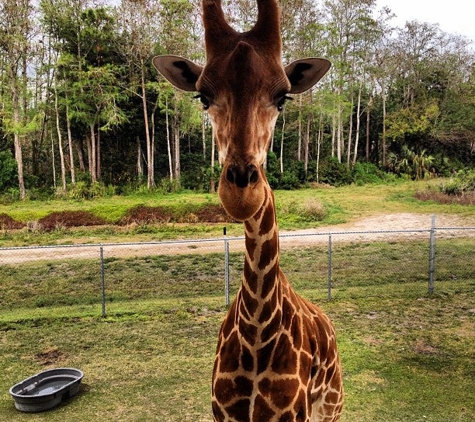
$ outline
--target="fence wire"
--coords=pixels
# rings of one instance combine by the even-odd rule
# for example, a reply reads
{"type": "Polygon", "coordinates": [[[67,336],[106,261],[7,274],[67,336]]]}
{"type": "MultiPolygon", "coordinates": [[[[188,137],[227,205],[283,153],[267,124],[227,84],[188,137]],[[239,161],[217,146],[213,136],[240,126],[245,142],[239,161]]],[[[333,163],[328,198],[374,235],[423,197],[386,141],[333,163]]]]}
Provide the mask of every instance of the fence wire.
{"type": "MultiPolygon", "coordinates": [[[[78,245],[0,248],[0,311],[23,307],[30,308],[70,305],[97,305],[102,315],[107,316],[107,305],[112,302],[205,296],[222,297],[227,306],[240,286],[244,252],[244,237],[224,237],[211,239],[132,243],[87,244],[78,245]]],[[[432,229],[392,231],[353,231],[345,232],[282,234],[280,238],[281,250],[281,267],[296,290],[316,300],[371,296],[393,297],[464,292],[475,292],[475,227],[455,227],[437,228],[433,219],[432,229]]]]}

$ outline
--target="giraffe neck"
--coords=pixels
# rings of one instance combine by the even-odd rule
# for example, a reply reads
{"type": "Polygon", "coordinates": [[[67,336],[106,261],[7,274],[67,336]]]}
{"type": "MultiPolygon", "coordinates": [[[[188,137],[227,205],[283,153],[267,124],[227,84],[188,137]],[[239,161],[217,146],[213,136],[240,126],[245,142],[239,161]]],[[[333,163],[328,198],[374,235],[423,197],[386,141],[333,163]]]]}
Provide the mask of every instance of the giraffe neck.
{"type": "Polygon", "coordinates": [[[282,299],[282,279],[279,264],[279,239],[274,200],[274,195],[269,186],[266,190],[266,197],[260,210],[250,219],[245,222],[245,238],[246,250],[240,302],[237,310],[239,314],[239,331],[251,346],[257,346],[268,341],[276,332],[276,327],[280,324],[282,315],[281,307],[282,299]]]}
{"type": "Polygon", "coordinates": [[[338,422],[341,413],[342,399],[341,369],[335,342],[335,335],[330,321],[319,308],[299,297],[291,288],[279,265],[279,241],[273,193],[267,186],[263,204],[256,214],[244,223],[246,248],[243,278],[241,288],[221,327],[213,374],[213,413],[216,421],[276,422],[281,421],[315,421],[338,422]]]}

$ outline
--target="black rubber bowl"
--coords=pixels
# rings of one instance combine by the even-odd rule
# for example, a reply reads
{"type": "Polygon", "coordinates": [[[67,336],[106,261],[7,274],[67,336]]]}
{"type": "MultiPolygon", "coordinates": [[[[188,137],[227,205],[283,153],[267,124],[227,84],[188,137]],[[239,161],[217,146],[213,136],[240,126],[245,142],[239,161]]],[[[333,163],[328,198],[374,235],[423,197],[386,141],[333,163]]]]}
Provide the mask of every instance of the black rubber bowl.
{"type": "Polygon", "coordinates": [[[82,371],[72,368],[58,368],[44,371],[43,371],[16,384],[10,388],[10,393],[15,401],[15,407],[19,410],[25,412],[41,412],[52,408],[56,406],[64,400],[74,396],[78,391],[80,383],[84,375],[82,371]]]}

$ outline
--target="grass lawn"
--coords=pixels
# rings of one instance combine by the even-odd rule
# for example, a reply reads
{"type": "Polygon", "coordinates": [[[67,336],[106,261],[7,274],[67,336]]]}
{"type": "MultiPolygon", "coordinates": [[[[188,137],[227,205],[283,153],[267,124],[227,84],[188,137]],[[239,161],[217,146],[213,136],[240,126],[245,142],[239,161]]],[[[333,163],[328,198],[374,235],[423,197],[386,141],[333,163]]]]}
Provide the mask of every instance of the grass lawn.
{"type": "MultiPolygon", "coordinates": [[[[210,380],[219,326],[225,314],[223,291],[223,254],[156,256],[106,260],[107,318],[101,318],[100,291],[96,260],[73,260],[1,266],[2,294],[0,301],[0,420],[13,421],[177,421],[210,421],[210,380]],[[48,412],[33,415],[18,413],[7,391],[13,384],[43,369],[62,366],[80,368],[86,374],[79,395],[67,404],[48,412]]],[[[441,261],[437,268],[444,277],[437,279],[435,295],[427,296],[427,265],[417,263],[426,261],[427,246],[415,241],[341,246],[336,250],[334,301],[325,301],[325,253],[313,248],[291,248],[281,255],[282,266],[298,292],[324,308],[336,325],[344,372],[346,403],[343,422],[373,422],[419,421],[446,422],[475,420],[475,280],[466,275],[454,282],[448,261],[441,261]],[[400,262],[410,249],[414,267],[409,271],[410,262],[400,262]],[[410,277],[401,277],[406,273],[415,274],[410,277]]],[[[242,267],[242,254],[231,254],[231,278],[233,295],[237,291],[242,267]]],[[[470,249],[469,239],[451,240],[450,249],[454,255],[466,253],[470,249]]]]}
{"type": "MultiPolygon", "coordinates": [[[[0,313],[0,324],[2,355],[0,362],[0,419],[7,421],[159,421],[210,421],[210,380],[218,328],[225,312],[221,298],[202,297],[198,298],[132,301],[110,304],[108,318],[97,318],[97,305],[84,305],[58,308],[22,309],[0,313]],[[41,370],[60,366],[81,368],[85,373],[79,396],[55,409],[41,414],[24,414],[17,411],[8,393],[9,387],[20,380],[41,370]]],[[[434,422],[475,421],[475,357],[473,344],[475,340],[475,299],[473,293],[413,298],[338,300],[320,304],[335,322],[344,369],[346,404],[342,422],[430,421],[434,422]]],[[[313,292],[305,289],[303,295],[312,298],[313,292]]]]}
{"type": "MultiPolygon", "coordinates": [[[[195,422],[210,421],[210,383],[219,326],[225,314],[223,291],[223,254],[115,258],[106,258],[107,318],[101,318],[99,271],[97,258],[5,265],[0,268],[0,421],[97,422],[195,422]],[[16,410],[8,391],[13,384],[35,373],[53,367],[77,367],[86,373],[77,397],[53,410],[38,414],[25,414],[16,410]]],[[[292,248],[281,255],[282,267],[299,293],[322,306],[335,323],[343,365],[346,401],[342,422],[442,422],[475,421],[475,277],[472,263],[473,239],[437,239],[436,288],[434,295],[427,295],[427,241],[335,244],[333,265],[334,301],[326,301],[326,248],[292,248]]],[[[456,213],[474,222],[474,206],[442,205],[413,199],[414,192],[425,187],[425,182],[388,185],[276,192],[280,228],[290,229],[342,223],[373,214],[402,212],[425,213],[456,213]],[[324,204],[327,214],[322,221],[302,220],[300,213],[306,200],[315,196],[324,204]]],[[[167,238],[221,235],[220,227],[208,225],[174,226],[161,227],[66,229],[47,233],[30,231],[0,232],[0,246],[65,243],[154,240],[167,238]]],[[[60,201],[19,203],[0,207],[0,211],[23,221],[38,219],[52,211],[84,209],[115,222],[131,207],[142,204],[181,207],[183,202],[218,203],[217,196],[181,194],[160,197],[146,196],[107,198],[94,201],[72,202],[60,201]]],[[[237,291],[242,266],[242,254],[231,254],[232,295],[237,291]]],[[[242,235],[242,225],[229,225],[229,235],[242,235]]]]}

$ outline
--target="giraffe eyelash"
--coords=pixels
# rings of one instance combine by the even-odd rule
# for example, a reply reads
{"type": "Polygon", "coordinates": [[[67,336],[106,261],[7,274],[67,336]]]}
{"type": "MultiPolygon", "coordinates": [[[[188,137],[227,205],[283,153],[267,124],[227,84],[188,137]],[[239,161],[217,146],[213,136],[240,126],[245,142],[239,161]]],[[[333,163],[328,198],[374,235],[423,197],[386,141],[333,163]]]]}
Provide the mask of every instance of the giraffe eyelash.
{"type": "Polygon", "coordinates": [[[287,100],[293,100],[293,98],[286,95],[280,97],[276,105],[279,112],[283,110],[284,105],[287,100]]]}
{"type": "Polygon", "coordinates": [[[198,99],[201,101],[204,110],[208,110],[210,106],[210,102],[208,98],[202,94],[199,94],[193,97],[196,99],[198,99]]]}

